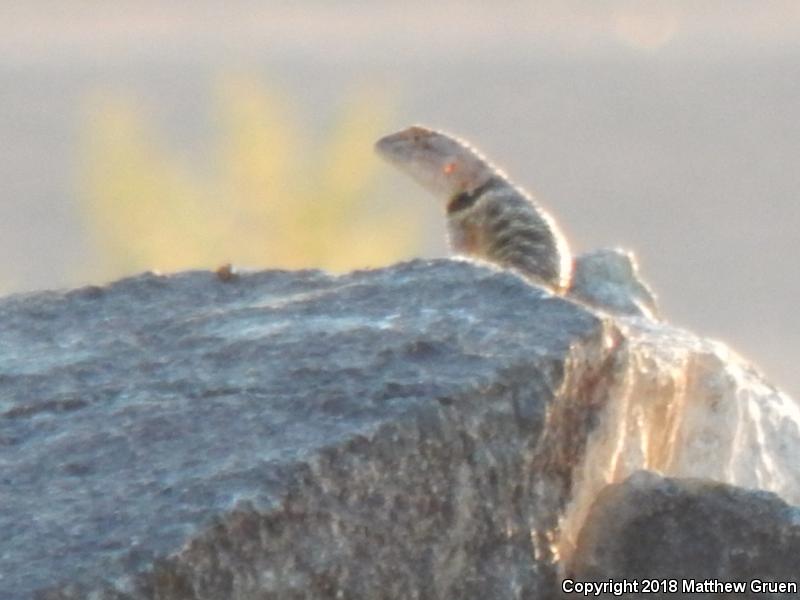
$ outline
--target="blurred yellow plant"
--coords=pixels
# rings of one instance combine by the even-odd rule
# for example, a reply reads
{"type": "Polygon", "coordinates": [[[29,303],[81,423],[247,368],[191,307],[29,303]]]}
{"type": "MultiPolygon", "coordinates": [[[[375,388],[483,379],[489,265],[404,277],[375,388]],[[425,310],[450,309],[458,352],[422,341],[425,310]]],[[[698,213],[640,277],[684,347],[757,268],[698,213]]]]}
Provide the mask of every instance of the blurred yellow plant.
{"type": "Polygon", "coordinates": [[[360,93],[348,100],[323,144],[312,144],[279,98],[250,78],[225,78],[217,84],[219,150],[210,170],[193,169],[168,149],[137,108],[130,100],[104,97],[93,104],[87,131],[81,205],[99,260],[84,276],[108,278],[144,269],[172,270],[214,267],[229,260],[240,266],[295,268],[313,267],[341,270],[384,264],[408,256],[420,244],[411,212],[403,206],[384,204],[376,200],[372,183],[377,162],[372,155],[372,142],[387,127],[386,101],[374,94],[360,93]]]}

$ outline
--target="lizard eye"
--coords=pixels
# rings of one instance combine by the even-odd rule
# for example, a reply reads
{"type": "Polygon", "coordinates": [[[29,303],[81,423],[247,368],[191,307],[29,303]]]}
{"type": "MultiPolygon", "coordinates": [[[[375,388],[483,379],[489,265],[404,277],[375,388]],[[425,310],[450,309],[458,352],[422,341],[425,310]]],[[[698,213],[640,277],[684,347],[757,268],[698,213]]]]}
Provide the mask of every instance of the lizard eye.
{"type": "Polygon", "coordinates": [[[443,173],[447,175],[452,174],[456,169],[456,163],[452,162],[446,164],[443,168],[443,173]]]}

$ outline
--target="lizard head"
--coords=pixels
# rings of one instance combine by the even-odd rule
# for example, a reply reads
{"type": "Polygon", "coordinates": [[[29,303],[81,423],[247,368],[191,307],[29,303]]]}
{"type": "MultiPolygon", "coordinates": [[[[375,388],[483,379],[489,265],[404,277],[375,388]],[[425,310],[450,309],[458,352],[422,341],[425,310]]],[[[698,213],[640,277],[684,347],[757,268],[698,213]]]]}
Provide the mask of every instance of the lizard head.
{"type": "Polygon", "coordinates": [[[413,126],[381,138],[375,144],[376,151],[383,158],[409,175],[421,185],[439,197],[448,198],[463,192],[469,192],[479,187],[492,177],[495,170],[479,153],[465,142],[445,133],[420,126],[413,126]]]}

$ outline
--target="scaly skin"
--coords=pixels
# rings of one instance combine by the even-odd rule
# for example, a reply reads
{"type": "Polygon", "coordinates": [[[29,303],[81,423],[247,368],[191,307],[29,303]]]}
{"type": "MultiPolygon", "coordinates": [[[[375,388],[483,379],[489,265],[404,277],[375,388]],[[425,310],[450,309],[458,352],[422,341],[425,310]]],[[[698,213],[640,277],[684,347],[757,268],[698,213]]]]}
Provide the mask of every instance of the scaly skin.
{"type": "Polygon", "coordinates": [[[489,162],[476,150],[465,142],[445,133],[418,126],[414,126],[382,138],[375,144],[378,154],[410,176],[443,201],[446,207],[450,245],[455,252],[514,270],[533,282],[544,285],[562,294],[569,285],[572,261],[566,240],[554,221],[527,193],[510,182],[504,173],[489,162]]]}

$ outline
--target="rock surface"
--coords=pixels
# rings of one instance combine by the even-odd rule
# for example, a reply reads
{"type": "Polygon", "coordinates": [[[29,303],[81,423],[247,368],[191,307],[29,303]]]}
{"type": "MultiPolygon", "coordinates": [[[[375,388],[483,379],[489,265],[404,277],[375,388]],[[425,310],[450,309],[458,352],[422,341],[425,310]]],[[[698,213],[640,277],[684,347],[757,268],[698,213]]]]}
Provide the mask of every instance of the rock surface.
{"type": "MultiPolygon", "coordinates": [[[[731,593],[727,597],[746,598],[779,598],[798,597],[800,566],[800,509],[790,506],[771,493],[749,491],[729,485],[696,479],[665,479],[646,472],[638,472],[622,483],[608,486],[600,493],[579,536],[574,559],[567,575],[576,581],[643,580],[677,580],[678,589],[687,591],[683,598],[707,598],[714,596],[700,591],[705,580],[747,583],[745,593],[731,593]],[[796,583],[795,594],[771,593],[759,582],[796,583]]],[[[658,593],[645,596],[666,598],[677,594],[664,593],[658,593]]],[[[645,597],[640,593],[628,593],[621,597],[645,597]]]]}
{"type": "Polygon", "coordinates": [[[561,525],[558,551],[563,560],[568,558],[589,506],[605,485],[622,480],[640,468],[674,477],[702,478],[776,493],[792,504],[800,503],[800,408],[794,400],[767,382],[755,368],[721,343],[703,339],[669,325],[638,318],[617,318],[616,322],[625,342],[617,348],[619,369],[613,377],[615,389],[609,391],[613,398],[590,436],[584,460],[575,470],[573,494],[561,525]]]}
{"type": "Polygon", "coordinates": [[[800,414],[795,402],[764,382],[757,372],[722,345],[640,316],[611,316],[528,285],[515,275],[459,261],[416,261],[337,277],[318,272],[184,273],[168,277],[149,275],[70,292],[47,292],[0,299],[0,532],[0,587],[3,599],[116,599],[320,598],[519,599],[553,595],[577,542],[588,511],[604,487],[643,467],[674,476],[702,477],[776,492],[792,503],[800,502],[800,414]]]}
{"type": "Polygon", "coordinates": [[[18,600],[47,587],[47,598],[142,598],[479,598],[528,598],[554,583],[549,534],[567,495],[570,473],[597,410],[603,405],[604,357],[614,342],[608,323],[569,302],[549,295],[512,275],[453,261],[417,262],[335,278],[318,272],[267,272],[220,279],[206,272],[132,278],[104,287],[12,297],[0,302],[0,498],[0,584],[7,600],[18,600]],[[576,373],[595,373],[590,383],[576,373]]]}

